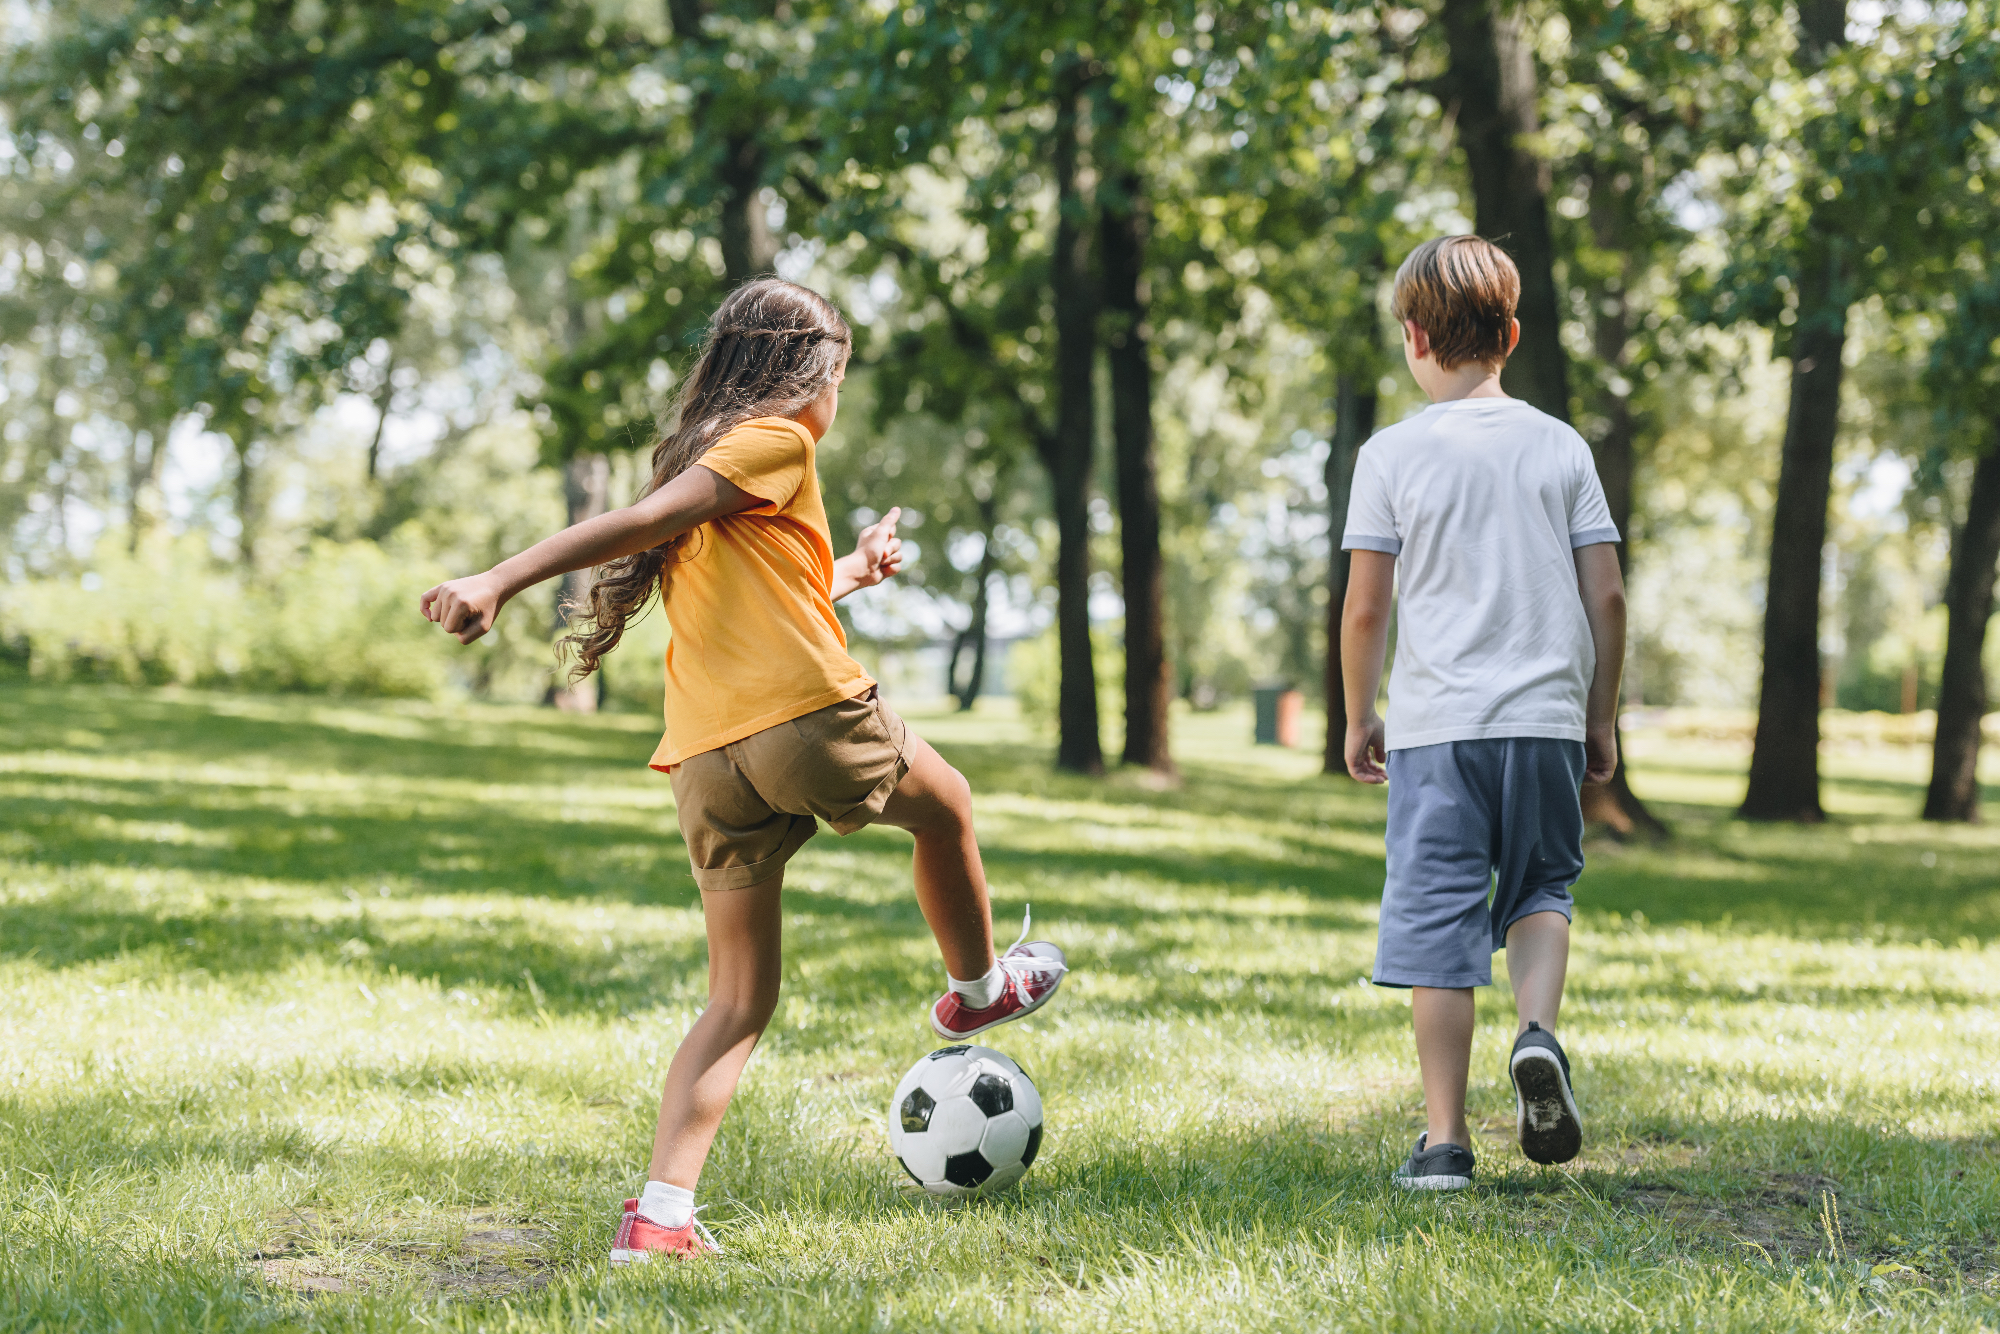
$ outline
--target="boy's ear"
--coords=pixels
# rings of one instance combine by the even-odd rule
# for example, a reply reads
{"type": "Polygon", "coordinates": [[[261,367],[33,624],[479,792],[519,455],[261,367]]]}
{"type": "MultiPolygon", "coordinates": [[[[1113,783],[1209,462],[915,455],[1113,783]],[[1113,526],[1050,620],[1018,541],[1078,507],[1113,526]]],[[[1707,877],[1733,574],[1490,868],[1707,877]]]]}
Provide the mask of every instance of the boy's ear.
{"type": "Polygon", "coordinates": [[[1412,320],[1403,320],[1405,341],[1410,345],[1411,355],[1418,360],[1427,358],[1431,351],[1428,335],[1422,328],[1412,320]]]}
{"type": "Polygon", "coordinates": [[[1518,318],[1510,320],[1510,334],[1507,352],[1510,357],[1518,345],[1521,330],[1518,318]]]}

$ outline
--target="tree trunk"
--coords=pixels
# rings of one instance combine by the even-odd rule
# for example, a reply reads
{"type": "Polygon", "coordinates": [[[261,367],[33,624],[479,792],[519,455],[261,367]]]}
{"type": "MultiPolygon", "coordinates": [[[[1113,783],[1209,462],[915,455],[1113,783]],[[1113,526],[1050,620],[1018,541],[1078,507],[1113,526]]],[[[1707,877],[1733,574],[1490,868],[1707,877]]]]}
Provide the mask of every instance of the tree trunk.
{"type": "Polygon", "coordinates": [[[377,420],[366,455],[366,478],[371,484],[380,479],[380,450],[394,394],[393,376],[395,368],[392,358],[383,368],[383,379],[376,396],[377,420]]]}
{"type": "Polygon", "coordinates": [[[1994,608],[1996,561],[2000,561],[2000,438],[1977,462],[1965,522],[1954,536],[1946,594],[1948,621],[1946,646],[1939,685],[1933,771],[1922,816],[1925,820],[1974,822],[1979,819],[1978,761],[1982,722],[1989,700],[1983,661],[1986,634],[1994,608]]]}
{"type": "Polygon", "coordinates": [[[148,499],[156,489],[167,449],[170,427],[157,432],[142,430],[134,432],[128,464],[128,523],[127,528],[128,554],[136,554],[154,516],[148,499]]]}
{"type": "Polygon", "coordinates": [[[1137,173],[1126,173],[1118,180],[1116,207],[1106,205],[1101,218],[1105,310],[1110,317],[1106,341],[1117,474],[1125,628],[1125,733],[1123,761],[1169,775],[1176,771],[1170,752],[1169,705],[1172,694],[1164,632],[1164,564],[1161,548],[1161,513],[1152,413],[1152,374],[1145,334],[1146,302],[1143,271],[1148,222],[1137,173]]]}
{"type": "MultiPolygon", "coordinates": [[[[1610,386],[1600,407],[1606,423],[1600,439],[1592,443],[1595,466],[1613,523],[1623,539],[1616,548],[1622,578],[1629,576],[1630,529],[1633,498],[1635,426],[1627,387],[1610,386]]],[[[1582,788],[1581,801],[1585,820],[1605,826],[1620,840],[1640,836],[1654,841],[1667,837],[1668,829],[1630,789],[1622,725],[1613,719],[1619,759],[1608,783],[1582,788]]],[[[1598,316],[1595,328],[1595,350],[1601,362],[1621,376],[1628,366],[1629,316],[1626,281],[1631,267],[1628,256],[1612,287],[1596,292],[1598,316]]],[[[1598,225],[1598,246],[1611,252],[1619,248],[1606,210],[1593,209],[1593,216],[1607,218],[1598,225]]]]}
{"type": "MultiPolygon", "coordinates": [[[[1458,102],[1459,135],[1473,180],[1477,232],[1500,243],[1514,258],[1521,277],[1520,342],[1503,371],[1503,386],[1511,394],[1566,423],[1571,421],[1567,355],[1561,343],[1561,310],[1555,277],[1555,247],[1547,208],[1549,165],[1526,147],[1523,140],[1537,131],[1536,78],[1532,52],[1514,17],[1500,15],[1494,0],[1446,0],[1443,16],[1451,52],[1450,84],[1458,102]]],[[[1581,798],[1587,820],[1607,825],[1621,837],[1639,831],[1658,837],[1666,830],[1629,789],[1621,734],[1618,767],[1608,785],[1584,788],[1581,798]]],[[[1627,535],[1631,504],[1631,424],[1623,399],[1616,404],[1621,423],[1596,450],[1599,472],[1621,536],[1627,535]]],[[[1622,362],[1626,330],[1622,308],[1609,332],[1600,324],[1600,343],[1608,332],[1616,335],[1615,357],[1622,362]]],[[[1628,555],[1623,542],[1618,553],[1622,571],[1628,555]]]]}
{"type": "Polygon", "coordinates": [[[237,458],[234,492],[235,507],[239,524],[238,561],[247,570],[254,570],[258,515],[256,511],[255,482],[255,467],[251,458],[254,441],[235,441],[237,458]]]}
{"type": "Polygon", "coordinates": [[[1790,403],[1774,512],[1766,600],[1759,707],[1748,786],[1739,814],[1745,819],[1817,822],[1825,817],[1820,801],[1818,764],[1821,664],[1818,642],[1823,559],[1840,396],[1847,297],[1844,275],[1838,272],[1838,244],[1828,244],[1827,253],[1801,277],[1798,316],[1789,353],[1792,362],[1790,403]]]}
{"type": "Polygon", "coordinates": [[[1567,423],[1570,419],[1566,356],[1560,342],[1561,320],[1554,276],[1554,245],[1548,217],[1549,166],[1522,143],[1538,129],[1534,58],[1513,17],[1500,15],[1496,0],[1445,0],[1440,12],[1450,54],[1446,85],[1455,101],[1459,141],[1466,154],[1473,186],[1476,231],[1506,248],[1521,272],[1520,342],[1502,374],[1506,391],[1567,423]]]}
{"type": "Polygon", "coordinates": [[[727,281],[733,286],[770,271],[779,247],[770,230],[765,207],[760,198],[765,157],[764,145],[751,133],[739,133],[728,136],[720,175],[727,191],[723,204],[719,238],[727,281]]]}
{"type": "Polygon", "coordinates": [[[1335,424],[1324,474],[1328,497],[1330,543],[1327,600],[1325,683],[1327,725],[1322,771],[1329,775],[1348,775],[1344,754],[1345,728],[1345,698],[1341,651],[1341,624],[1352,556],[1341,547],[1355,464],[1361,447],[1373,433],[1378,401],[1372,386],[1353,374],[1339,374],[1336,379],[1335,424]]]}
{"type": "Polygon", "coordinates": [[[983,545],[975,576],[976,581],[970,623],[954,640],[948,672],[948,688],[957,696],[961,712],[972,710],[983,688],[987,657],[987,630],[991,580],[999,565],[993,538],[998,520],[998,487],[978,502],[982,524],[983,545]],[[971,669],[963,687],[958,685],[958,665],[962,652],[971,652],[971,669]]]}
{"type": "MultiPolygon", "coordinates": [[[[724,155],[716,173],[723,188],[719,236],[726,281],[731,287],[770,271],[779,246],[768,225],[765,209],[760,199],[768,156],[758,132],[763,126],[751,122],[724,135],[724,155]]],[[[701,48],[711,58],[723,55],[731,39],[704,26],[704,19],[717,11],[715,0],[666,0],[666,15],[675,40],[701,48]]],[[[713,124],[716,93],[703,90],[696,99],[695,118],[698,123],[713,124]]]]}
{"type": "MultiPolygon", "coordinates": [[[[1747,819],[1817,822],[1824,818],[1819,791],[1818,752],[1822,684],[1818,640],[1823,555],[1838,416],[1849,286],[1843,239],[1815,217],[1806,224],[1807,255],[1799,273],[1796,319],[1787,351],[1792,363],[1790,401],[1775,505],[1766,598],[1759,708],[1748,786],[1739,814],[1747,819]]],[[[1845,43],[1845,0],[1809,0],[1799,8],[1801,58],[1810,66],[1845,43]]]]}
{"type": "Polygon", "coordinates": [[[1081,78],[1067,79],[1057,110],[1053,147],[1058,213],[1051,278],[1056,325],[1057,419],[1054,432],[1042,445],[1043,460],[1049,473],[1058,532],[1057,578],[1060,673],[1057,767],[1087,774],[1102,774],[1103,764],[1089,618],[1089,541],[1088,504],[1095,435],[1094,366],[1097,341],[1097,290],[1092,265],[1088,208],[1079,180],[1081,78]]]}
{"type": "Polygon", "coordinates": [[[957,699],[960,712],[972,711],[983,689],[987,655],[987,621],[990,573],[982,556],[969,625],[954,638],[948,674],[948,687],[957,699]],[[970,668],[961,686],[958,675],[959,660],[966,654],[970,655],[970,668]]]}
{"type": "MultiPolygon", "coordinates": [[[[569,527],[595,517],[607,511],[609,494],[609,460],[601,452],[573,456],[565,466],[564,485],[569,527]]],[[[558,583],[553,631],[559,633],[568,626],[575,612],[586,609],[594,572],[588,569],[567,572],[558,583]]],[[[544,701],[563,710],[584,713],[595,712],[602,698],[603,676],[601,669],[596,680],[551,685],[544,701]]]]}

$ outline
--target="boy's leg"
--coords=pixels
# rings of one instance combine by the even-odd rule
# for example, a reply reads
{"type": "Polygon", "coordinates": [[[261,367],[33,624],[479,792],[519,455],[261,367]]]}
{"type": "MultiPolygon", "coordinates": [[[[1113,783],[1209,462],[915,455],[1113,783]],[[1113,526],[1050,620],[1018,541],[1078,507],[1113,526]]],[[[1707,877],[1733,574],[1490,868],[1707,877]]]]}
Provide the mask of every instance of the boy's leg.
{"type": "Polygon", "coordinates": [[[675,1053],[667,1075],[648,1179],[693,1190],[744,1066],[774,1012],[779,995],[781,960],[780,890],[782,873],[748,888],[702,892],[709,952],[709,1000],[675,1053]]]}
{"type": "Polygon", "coordinates": [[[1465,1107],[1474,1023],[1474,988],[1491,983],[1491,929],[1487,900],[1492,874],[1492,825],[1498,805],[1498,786],[1487,758],[1492,742],[1449,742],[1391,752],[1388,757],[1389,797],[1386,876],[1374,976],[1376,984],[1411,987],[1413,1023],[1425,1101],[1427,1153],[1452,1144],[1471,1153],[1465,1107]]]}
{"type": "Polygon", "coordinates": [[[886,801],[879,822],[902,828],[915,835],[914,873],[918,903],[940,946],[949,975],[967,981],[985,976],[994,966],[994,948],[988,889],[974,831],[969,783],[927,743],[911,732],[904,753],[909,770],[886,801]]]}
{"type": "Polygon", "coordinates": [[[1470,988],[1445,988],[1418,986],[1412,989],[1412,1014],[1426,1109],[1428,1146],[1450,1144],[1469,1149],[1471,1145],[1465,1110],[1474,1025],[1474,991],[1470,988]]]}
{"type": "Polygon", "coordinates": [[[1554,1032],[1561,1005],[1569,950],[1570,920],[1560,911],[1549,910],[1531,913],[1516,920],[1508,929],[1505,940],[1509,975],[1517,1007],[1517,1033],[1526,1031],[1530,1022],[1538,1023],[1542,1029],[1554,1032]]]}
{"type": "Polygon", "coordinates": [[[1583,869],[1581,812],[1577,792],[1584,773],[1584,746],[1579,742],[1549,738],[1519,738],[1506,742],[1505,819],[1497,865],[1494,908],[1495,946],[1505,945],[1518,1011],[1518,1032],[1507,1063],[1516,1098],[1517,1126],[1523,1151],[1532,1161],[1552,1165],[1572,1160],[1581,1149],[1582,1131],[1568,1057],[1554,1033],[1566,978],[1573,899],[1569,889],[1583,869]]]}

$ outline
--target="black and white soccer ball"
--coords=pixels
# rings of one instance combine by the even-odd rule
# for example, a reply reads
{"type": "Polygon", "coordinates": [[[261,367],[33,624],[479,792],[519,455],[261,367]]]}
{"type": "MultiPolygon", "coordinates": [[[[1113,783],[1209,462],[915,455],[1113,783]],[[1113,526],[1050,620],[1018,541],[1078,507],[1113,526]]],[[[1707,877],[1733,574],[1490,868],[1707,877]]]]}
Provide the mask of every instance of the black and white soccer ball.
{"type": "Polygon", "coordinates": [[[917,1062],[898,1084],[890,1103],[888,1128],[891,1148],[908,1174],[928,1191],[945,1197],[1005,1189],[1020,1181],[1037,1156],[1043,1138],[1043,1108],[1037,1088],[1015,1062],[995,1050],[975,1045],[956,1045],[936,1050],[917,1062]]]}

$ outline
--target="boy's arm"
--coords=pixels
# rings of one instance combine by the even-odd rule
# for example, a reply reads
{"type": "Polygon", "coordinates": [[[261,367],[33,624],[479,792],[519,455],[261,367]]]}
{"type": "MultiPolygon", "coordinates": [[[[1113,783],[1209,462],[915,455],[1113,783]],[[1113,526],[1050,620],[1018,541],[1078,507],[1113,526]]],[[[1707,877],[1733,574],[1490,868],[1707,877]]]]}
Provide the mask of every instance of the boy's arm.
{"type": "Polygon", "coordinates": [[[633,505],[608,512],[561,531],[482,574],[452,580],[425,591],[419,604],[423,615],[468,644],[490,630],[501,608],[516,594],[549,578],[654,548],[714,518],[767,503],[707,468],[697,464],[633,505]]]}
{"type": "Polygon", "coordinates": [[[901,512],[900,507],[894,507],[886,516],[860,532],[855,552],[835,560],[831,594],[832,601],[839,601],[858,589],[876,585],[899,572],[902,560],[901,543],[896,531],[901,512]]]}
{"type": "Polygon", "coordinates": [[[1574,550],[1579,587],[1597,659],[1586,703],[1586,783],[1601,784],[1609,781],[1617,767],[1616,715],[1625,647],[1626,602],[1616,550],[1610,543],[1594,543],[1574,550]]]}
{"type": "Polygon", "coordinates": [[[1396,557],[1380,551],[1357,549],[1352,551],[1341,625],[1341,653],[1347,726],[1344,758],[1352,778],[1365,783],[1386,783],[1386,749],[1384,725],[1376,710],[1385,659],[1389,618],[1392,606],[1396,557]]]}

